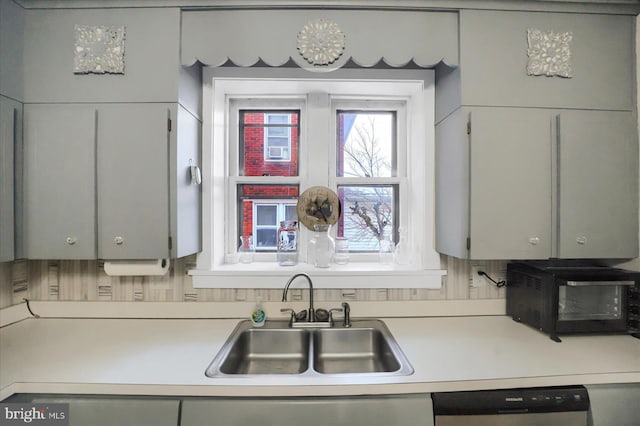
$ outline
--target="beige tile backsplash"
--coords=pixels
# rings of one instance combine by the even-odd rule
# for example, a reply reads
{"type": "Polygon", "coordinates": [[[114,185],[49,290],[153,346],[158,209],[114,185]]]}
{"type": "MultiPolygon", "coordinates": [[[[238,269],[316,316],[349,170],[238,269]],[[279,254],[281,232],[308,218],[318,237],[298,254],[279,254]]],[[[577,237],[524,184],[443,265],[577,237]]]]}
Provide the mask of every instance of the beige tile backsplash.
{"type": "MultiPolygon", "coordinates": [[[[283,292],[279,289],[194,289],[186,271],[195,266],[195,255],[174,261],[168,274],[160,277],[112,277],[105,274],[102,261],[54,260],[42,261],[28,260],[0,263],[0,308],[20,303],[25,297],[31,300],[64,301],[164,301],[183,302],[214,301],[218,302],[253,301],[260,295],[265,301],[279,301],[283,292]]],[[[504,289],[499,289],[494,286],[471,287],[471,265],[469,261],[442,256],[442,267],[449,272],[443,279],[443,286],[440,290],[395,288],[377,289],[316,289],[316,301],[360,300],[383,301],[467,299],[492,299],[505,297],[504,289]]],[[[506,261],[486,261],[486,271],[497,278],[504,278],[506,271],[506,261]]],[[[300,288],[289,293],[293,300],[301,300],[308,297],[300,288]]]]}

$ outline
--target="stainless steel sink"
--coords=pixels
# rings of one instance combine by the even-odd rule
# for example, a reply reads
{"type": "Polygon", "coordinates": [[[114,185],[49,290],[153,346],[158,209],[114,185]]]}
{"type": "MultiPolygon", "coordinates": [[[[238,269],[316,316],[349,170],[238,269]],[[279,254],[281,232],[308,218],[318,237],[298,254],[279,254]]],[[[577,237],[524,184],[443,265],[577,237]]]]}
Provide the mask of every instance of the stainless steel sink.
{"type": "Polygon", "coordinates": [[[220,366],[220,372],[227,374],[298,374],[304,372],[308,367],[308,357],[309,333],[303,330],[275,329],[249,329],[241,332],[235,340],[223,362],[220,366]]]}
{"type": "Polygon", "coordinates": [[[408,375],[413,373],[413,369],[385,324],[379,320],[357,320],[352,320],[352,327],[346,328],[339,326],[332,328],[309,328],[299,329],[289,328],[287,321],[267,321],[263,328],[253,328],[250,321],[241,321],[234,330],[205,372],[208,377],[237,377],[261,375],[305,375],[309,376],[346,375],[408,375]]]}
{"type": "Polygon", "coordinates": [[[401,366],[384,334],[378,329],[371,327],[365,328],[355,328],[327,329],[319,330],[314,333],[314,369],[320,373],[332,374],[349,373],[363,373],[394,372],[400,370],[401,366]]]}

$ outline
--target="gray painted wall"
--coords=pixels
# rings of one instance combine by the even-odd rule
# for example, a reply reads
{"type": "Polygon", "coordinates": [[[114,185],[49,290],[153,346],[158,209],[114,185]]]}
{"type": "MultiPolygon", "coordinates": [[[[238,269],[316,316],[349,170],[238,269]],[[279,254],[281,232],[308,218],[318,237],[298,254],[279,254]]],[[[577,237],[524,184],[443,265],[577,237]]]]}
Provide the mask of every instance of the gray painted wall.
{"type": "MultiPolygon", "coordinates": [[[[210,290],[192,289],[182,267],[176,267],[175,276],[168,276],[162,282],[163,290],[153,289],[153,280],[116,279],[104,276],[100,271],[99,279],[86,278],[85,262],[70,261],[56,262],[21,262],[0,262],[0,307],[18,303],[26,296],[39,300],[192,300],[192,293],[201,295],[197,300],[223,301],[252,299],[252,290],[239,290],[231,291],[223,289],[210,290]],[[112,287],[117,294],[105,296],[98,290],[105,286],[112,287]]],[[[137,96],[142,93],[157,101],[175,101],[176,88],[162,87],[162,83],[173,79],[178,61],[176,48],[177,38],[173,31],[149,21],[149,25],[157,31],[144,36],[156,55],[169,54],[163,59],[154,58],[137,49],[126,58],[141,55],[147,57],[147,61],[127,62],[127,68],[136,64],[136,76],[145,78],[150,75],[149,87],[137,88],[125,82],[126,78],[115,76],[109,80],[111,84],[102,87],[98,92],[125,102],[129,99],[128,89],[134,90],[137,96]],[[175,59],[170,58],[174,53],[175,59]]],[[[38,47],[42,55],[31,55],[28,62],[38,69],[29,70],[29,80],[38,79],[37,83],[50,100],[62,101],[70,95],[55,86],[78,88],[77,102],[87,98],[93,99],[97,94],[95,88],[84,94],[87,82],[98,80],[97,76],[74,76],[71,71],[71,49],[55,40],[47,40],[47,36],[39,31],[30,38],[30,43],[43,42],[47,49],[38,47]],[[64,70],[52,69],[52,64],[62,65],[64,70]]],[[[33,14],[46,21],[42,10],[23,11],[9,0],[0,0],[0,89],[0,93],[21,100],[23,83],[20,72],[6,74],[9,64],[6,60],[9,51],[21,56],[22,50],[17,48],[22,32],[23,13],[33,14]],[[7,19],[7,6],[16,17],[7,19]],[[6,30],[12,28],[5,23],[17,24],[18,30],[6,30]]],[[[470,267],[467,261],[444,257],[443,262],[449,273],[442,291],[434,298],[461,299],[478,297],[473,293],[478,289],[469,289],[468,282],[470,267]]],[[[421,294],[415,295],[408,290],[398,289],[382,290],[378,291],[351,291],[348,298],[354,300],[371,298],[379,300],[388,300],[379,296],[380,291],[393,295],[397,292],[407,292],[403,300],[431,298],[421,294]]],[[[74,10],[74,16],[83,18],[82,23],[105,24],[104,20],[96,18],[95,11],[74,10]],[[83,19],[92,16],[92,21],[83,19]]],[[[640,34],[636,31],[636,79],[640,62],[637,47],[640,43],[640,34]]],[[[160,19],[165,24],[169,21],[175,24],[175,16],[163,12],[160,19]]],[[[624,266],[640,270],[640,260],[636,259],[624,266]]],[[[489,288],[483,297],[505,297],[489,288]]],[[[126,22],[136,26],[142,22],[138,14],[137,21],[127,18],[126,22]]],[[[63,38],[72,46],[73,40],[66,29],[63,38]]],[[[72,26],[76,22],[58,17],[57,20],[72,26]]],[[[19,59],[12,62],[14,68],[23,61],[19,59]]],[[[341,295],[332,296],[331,301],[344,297],[341,295]]],[[[636,19],[636,27],[640,25],[640,19],[636,19]]],[[[39,95],[35,90],[30,95],[39,95]]],[[[51,4],[49,0],[41,5],[51,4]]],[[[631,95],[635,99],[636,90],[631,95]]]]}

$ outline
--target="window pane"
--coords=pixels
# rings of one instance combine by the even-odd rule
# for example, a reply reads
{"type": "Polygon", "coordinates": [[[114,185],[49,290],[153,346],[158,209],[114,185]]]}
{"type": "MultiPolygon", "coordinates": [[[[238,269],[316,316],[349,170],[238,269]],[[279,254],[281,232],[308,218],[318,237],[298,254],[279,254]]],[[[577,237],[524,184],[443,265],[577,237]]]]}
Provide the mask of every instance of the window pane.
{"type": "Polygon", "coordinates": [[[280,114],[268,113],[267,115],[266,113],[267,119],[267,123],[270,124],[289,124],[290,122],[290,114],[280,114]]]}
{"type": "Polygon", "coordinates": [[[266,225],[275,226],[277,219],[277,205],[260,205],[256,207],[257,217],[256,219],[257,225],[266,225]]]}
{"type": "Polygon", "coordinates": [[[298,176],[299,117],[299,111],[250,110],[239,110],[239,175],[244,176],[298,176]]]}
{"type": "Polygon", "coordinates": [[[397,243],[397,197],[398,192],[396,185],[350,185],[338,187],[338,194],[342,204],[343,213],[338,223],[338,236],[343,236],[349,239],[349,245],[350,251],[379,251],[379,241],[383,235],[387,238],[391,238],[397,243]]]}
{"type": "Polygon", "coordinates": [[[337,177],[390,177],[396,175],[396,113],[392,111],[346,111],[338,110],[337,115],[337,177]]]}
{"type": "Polygon", "coordinates": [[[256,232],[257,237],[255,243],[255,249],[258,250],[271,249],[275,249],[276,245],[277,229],[258,229],[256,232]]]}
{"type": "Polygon", "coordinates": [[[289,147],[289,143],[288,139],[284,138],[270,137],[268,139],[268,145],[271,147],[284,147],[288,148],[289,147]]]}
{"type": "Polygon", "coordinates": [[[240,236],[248,237],[255,236],[254,241],[255,249],[262,251],[276,251],[276,234],[280,221],[290,218],[289,214],[293,214],[292,220],[296,220],[295,207],[299,193],[298,185],[264,185],[240,184],[237,189],[238,199],[238,213],[237,248],[240,244],[240,236]]]}
{"type": "Polygon", "coordinates": [[[285,208],[285,216],[284,220],[293,220],[298,221],[296,209],[296,205],[286,205],[285,208]]]}

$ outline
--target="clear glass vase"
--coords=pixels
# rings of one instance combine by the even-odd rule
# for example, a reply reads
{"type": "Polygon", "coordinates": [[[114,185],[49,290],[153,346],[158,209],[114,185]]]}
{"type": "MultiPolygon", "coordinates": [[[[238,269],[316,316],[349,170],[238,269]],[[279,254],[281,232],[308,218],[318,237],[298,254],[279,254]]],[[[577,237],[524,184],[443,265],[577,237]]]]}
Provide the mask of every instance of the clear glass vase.
{"type": "Polygon", "coordinates": [[[393,258],[395,249],[395,245],[391,237],[383,233],[379,241],[379,259],[380,263],[385,264],[389,264],[393,263],[393,258]]]}
{"type": "Polygon", "coordinates": [[[349,242],[348,238],[344,237],[337,237],[334,239],[335,245],[335,251],[334,255],[333,262],[338,265],[346,265],[349,261],[349,242]]]}
{"type": "Polygon", "coordinates": [[[413,256],[413,252],[412,248],[409,243],[408,238],[407,231],[401,227],[399,230],[399,235],[400,235],[398,243],[396,246],[393,258],[394,262],[399,265],[408,265],[412,263],[413,256]]]}
{"type": "Polygon", "coordinates": [[[255,251],[253,240],[253,235],[247,236],[240,236],[241,243],[238,249],[238,254],[239,262],[245,264],[252,263],[255,251]]]}
{"type": "Polygon", "coordinates": [[[315,267],[320,268],[329,268],[335,248],[334,241],[329,235],[330,225],[324,224],[315,224],[313,237],[310,242],[309,251],[310,258],[315,267]]]}

